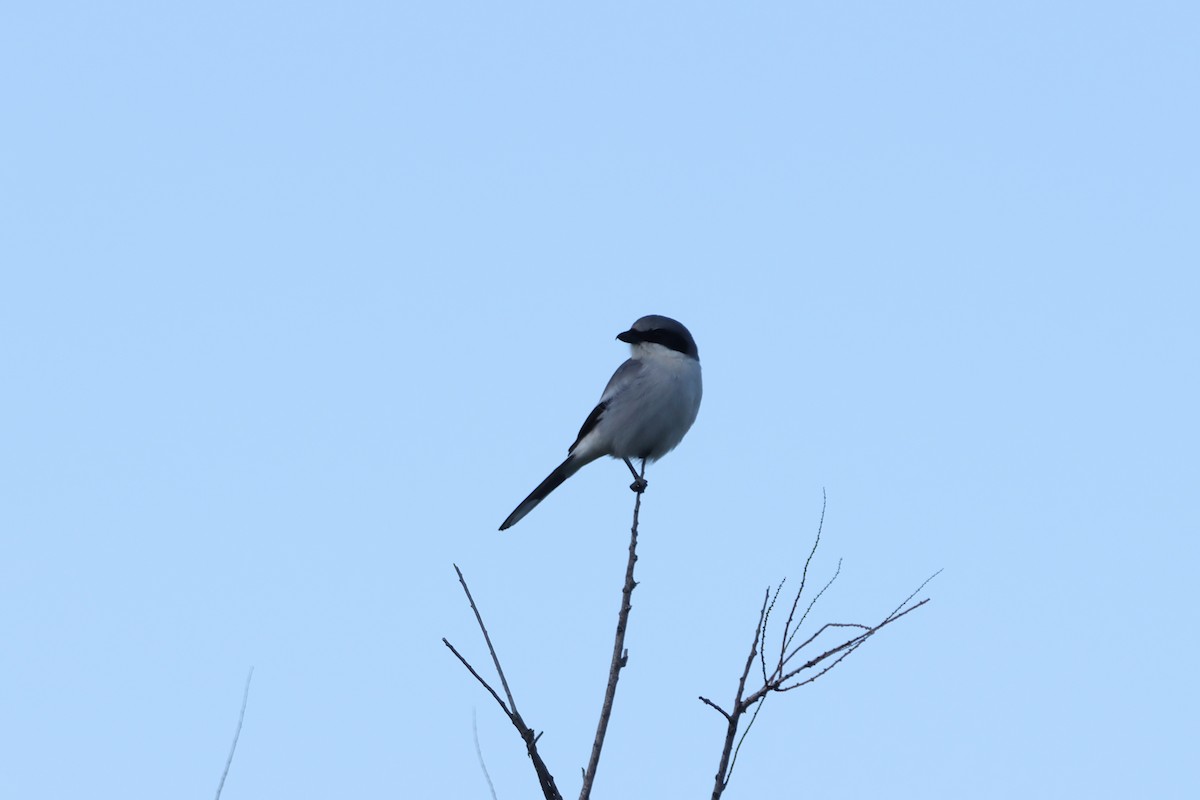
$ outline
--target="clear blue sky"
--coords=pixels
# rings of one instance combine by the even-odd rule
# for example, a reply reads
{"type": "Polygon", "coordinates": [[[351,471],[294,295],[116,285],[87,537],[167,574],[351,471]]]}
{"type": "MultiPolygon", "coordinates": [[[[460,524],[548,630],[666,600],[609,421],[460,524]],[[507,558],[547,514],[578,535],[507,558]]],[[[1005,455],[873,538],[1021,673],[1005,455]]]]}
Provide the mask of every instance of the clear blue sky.
{"type": "Polygon", "coordinates": [[[612,337],[647,312],[680,318],[698,339],[707,385],[699,420],[682,447],[650,470],[629,654],[596,792],[597,798],[707,797],[723,721],[695,697],[731,698],[764,587],[800,571],[827,490],[830,501],[817,575],[844,570],[816,616],[832,621],[876,619],[939,567],[930,605],[885,633],[812,688],[769,701],[744,750],[727,797],[1195,797],[1196,619],[1200,175],[1200,12],[1194,2],[1004,2],[990,3],[286,3],[31,3],[0,11],[0,642],[0,797],[211,797],[233,732],[246,669],[257,668],[244,731],[223,798],[488,797],[472,743],[472,714],[501,799],[536,797],[536,780],[507,721],[439,643],[446,635],[481,666],[487,659],[450,565],[461,564],[482,604],[520,704],[565,792],[575,794],[599,709],[633,501],[622,464],[592,464],[510,532],[497,524],[560,459],[626,348],[612,337]]]}

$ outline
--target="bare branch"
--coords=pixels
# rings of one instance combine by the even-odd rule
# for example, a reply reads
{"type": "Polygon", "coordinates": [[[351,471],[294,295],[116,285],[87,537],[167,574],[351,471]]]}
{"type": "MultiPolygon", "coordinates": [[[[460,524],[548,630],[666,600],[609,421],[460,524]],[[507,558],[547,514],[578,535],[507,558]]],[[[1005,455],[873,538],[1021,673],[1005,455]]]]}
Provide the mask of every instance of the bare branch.
{"type": "Polygon", "coordinates": [[[698,698],[705,704],[711,707],[720,713],[728,720],[730,717],[729,713],[708,698],[701,696],[698,698]]]}
{"type": "Polygon", "coordinates": [[[511,709],[516,714],[517,708],[495,650],[491,642],[490,637],[460,569],[454,564],[454,568],[476,618],[499,676],[511,709]]]}
{"type": "Polygon", "coordinates": [[[843,652],[831,663],[812,676],[802,681],[786,686],[781,687],[776,691],[785,692],[813,682],[831,670],[838,664],[847,657],[859,646],[860,643],[848,648],[843,652]]]}
{"type": "MultiPolygon", "coordinates": [[[[794,677],[806,669],[810,669],[830,657],[843,651],[847,651],[842,658],[857,648],[877,632],[888,625],[929,602],[929,599],[925,599],[900,613],[891,615],[874,627],[845,623],[830,623],[825,627],[851,627],[863,629],[863,633],[831,649],[812,659],[778,679],[775,684],[781,684],[794,677]]],[[[797,685],[802,685],[816,679],[818,675],[797,685]]],[[[784,688],[772,688],[771,691],[784,691],[784,688]]]]}
{"type": "Polygon", "coordinates": [[[813,682],[830,671],[880,630],[929,602],[928,598],[910,605],[915,597],[940,571],[927,579],[886,617],[874,626],[858,623],[825,623],[797,645],[792,645],[815,605],[839,576],[842,563],[840,559],[833,575],[808,603],[803,613],[796,617],[807,585],[808,570],[820,541],[825,511],[823,502],[821,520],[813,546],[805,562],[800,583],[783,628],[774,670],[768,673],[765,653],[770,615],[786,580],[766,592],[747,661],[739,680],[734,704],[728,712],[701,695],[700,700],[719,711],[726,718],[726,731],[712,794],[713,800],[719,800],[729,782],[740,750],[768,695],[786,692],[813,682]],[[835,629],[851,629],[856,632],[847,639],[791,669],[786,668],[797,656],[827,632],[835,629]],[[755,658],[759,660],[763,681],[761,687],[746,695],[746,681],[755,658]],[[738,733],[742,717],[753,708],[753,713],[739,738],[738,733]]]}
{"type": "MultiPolygon", "coordinates": [[[[584,772],[580,800],[589,800],[595,778],[608,724],[611,714],[620,672],[627,664],[628,653],[624,646],[625,635],[631,608],[631,596],[636,584],[634,570],[637,559],[636,550],[638,531],[638,522],[642,493],[645,488],[645,458],[641,463],[641,469],[632,487],[636,493],[628,558],[610,668],[601,712],[588,764],[584,772]]],[[[632,466],[626,459],[626,464],[633,470],[632,466]]]]}
{"type": "Polygon", "coordinates": [[[483,756],[479,740],[476,709],[472,708],[472,726],[473,738],[478,760],[488,786],[492,800],[498,800],[497,795],[483,756]]]}
{"type": "Polygon", "coordinates": [[[443,637],[442,641],[469,671],[476,679],[493,697],[508,717],[512,719],[513,713],[504,702],[493,688],[488,683],[458,651],[447,639],[443,637]]]}
{"type": "MultiPolygon", "coordinates": [[[[941,573],[944,569],[939,569],[927,578],[902,602],[898,605],[888,617],[886,622],[904,615],[897,613],[906,605],[929,583],[941,573]]],[[[917,604],[914,608],[928,602],[928,598],[917,604]]],[[[914,609],[910,608],[905,613],[914,609]]]]}
{"type": "Polygon", "coordinates": [[[819,546],[822,532],[827,505],[827,495],[824,487],[822,490],[822,507],[817,530],[812,547],[806,560],[802,574],[801,585],[801,592],[805,588],[808,570],[812,560],[819,546]]]}
{"type": "MultiPolygon", "coordinates": [[[[793,688],[797,688],[806,684],[810,684],[822,675],[825,674],[842,662],[846,657],[859,648],[859,645],[862,645],[865,639],[859,639],[856,643],[846,646],[845,650],[841,650],[841,655],[833,659],[833,662],[816,674],[812,676],[789,686],[782,686],[774,691],[785,692],[789,692],[793,690],[793,688]]],[[[824,656],[820,659],[824,662],[824,656]]],[[[834,655],[831,651],[829,655],[834,655]]],[[[812,664],[812,666],[816,666],[816,664],[812,664]]]]}
{"type": "Polygon", "coordinates": [[[765,633],[766,618],[772,591],[768,588],[765,593],[751,648],[742,674],[739,680],[738,687],[733,705],[733,713],[725,714],[727,721],[726,735],[715,779],[713,799],[719,798],[726,785],[730,769],[730,761],[740,718],[746,707],[743,698],[745,684],[757,653],[760,641],[765,633]]]}
{"type": "Polygon", "coordinates": [[[216,792],[215,799],[219,800],[234,756],[242,727],[247,706],[250,686],[254,668],[250,667],[244,688],[242,702],[234,737],[231,746],[216,792]]]}
{"type": "Polygon", "coordinates": [[[839,628],[856,628],[863,631],[871,631],[869,626],[857,623],[826,623],[782,659],[781,664],[786,664],[801,650],[806,647],[818,638],[828,629],[839,628]]]}
{"type": "Polygon", "coordinates": [[[734,749],[730,764],[724,780],[725,785],[731,779],[741,747],[750,731],[760,712],[765,705],[765,698],[754,704],[755,710],[741,735],[738,739],[737,744],[734,749]]]}
{"type": "MultiPolygon", "coordinates": [[[[762,639],[765,645],[765,636],[767,627],[769,623],[770,616],[786,581],[786,576],[776,588],[765,613],[760,620],[760,625],[759,638],[762,639]]],[[[759,655],[762,674],[764,683],[768,680],[766,670],[766,662],[765,657],[766,649],[764,645],[760,650],[759,655]]],[[[794,612],[795,606],[793,603],[792,611],[794,612]]],[[[789,625],[791,618],[789,615],[789,625]]]]}
{"type": "MultiPolygon", "coordinates": [[[[805,562],[799,588],[783,633],[784,638],[781,653],[788,648],[788,632],[792,625],[793,618],[798,604],[807,584],[807,577],[810,565],[819,546],[822,532],[827,505],[827,497],[824,488],[822,492],[823,497],[822,508],[814,541],[805,562]]],[[[804,616],[810,611],[812,606],[824,591],[823,588],[813,600],[804,616]]],[[[826,585],[826,590],[837,576],[837,571],[826,585]]],[[[803,616],[798,624],[803,624],[803,616]]],[[[840,572],[840,560],[839,562],[838,572],[840,572]]]]}
{"type": "Polygon", "coordinates": [[[792,633],[788,638],[784,648],[790,647],[791,643],[799,629],[807,619],[813,608],[820,599],[833,584],[840,575],[842,560],[839,559],[833,575],[829,579],[826,583],[811,600],[792,633]]]}
{"type": "Polygon", "coordinates": [[[537,741],[540,736],[527,726],[515,706],[515,701],[507,683],[504,673],[477,606],[471,594],[461,570],[454,564],[455,570],[478,623],[509,701],[508,706],[493,688],[457,650],[447,639],[443,638],[443,642],[476,679],[493,697],[500,706],[520,735],[526,746],[527,752],[534,766],[544,797],[548,800],[563,800],[553,778],[537,749],[537,741]]]}
{"type": "Polygon", "coordinates": [[[768,588],[763,607],[760,611],[759,619],[749,656],[739,682],[734,705],[735,710],[741,705],[746,681],[757,650],[760,642],[765,634],[766,628],[767,600],[771,594],[768,588]]]}

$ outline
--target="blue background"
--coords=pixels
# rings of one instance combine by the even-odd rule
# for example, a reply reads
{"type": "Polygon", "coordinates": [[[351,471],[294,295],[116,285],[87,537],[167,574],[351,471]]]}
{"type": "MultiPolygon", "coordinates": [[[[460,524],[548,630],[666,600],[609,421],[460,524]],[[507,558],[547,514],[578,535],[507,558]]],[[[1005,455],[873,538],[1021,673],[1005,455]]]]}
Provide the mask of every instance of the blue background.
{"type": "Polygon", "coordinates": [[[698,341],[707,385],[699,420],[682,446],[649,471],[629,653],[596,789],[597,798],[708,797],[724,721],[695,697],[731,700],[765,587],[800,572],[827,492],[830,501],[815,576],[843,573],[814,614],[822,621],[876,621],[937,568],[929,605],[884,632],[816,685],[769,700],[745,746],[726,797],[1195,797],[1197,485],[1200,13],[1194,3],[1012,2],[996,3],[204,3],[10,3],[0,14],[0,369],[0,796],[16,798],[210,796],[225,762],[248,666],[256,666],[246,722],[223,798],[488,797],[472,741],[472,714],[500,798],[537,796],[534,774],[508,721],[439,642],[446,635],[482,669],[488,660],[450,564],[461,564],[486,616],[518,701],[566,795],[576,795],[602,696],[633,501],[623,464],[591,464],[512,531],[497,524],[560,459],[626,348],[612,338],[642,314],[661,312],[686,322],[698,341]]]}

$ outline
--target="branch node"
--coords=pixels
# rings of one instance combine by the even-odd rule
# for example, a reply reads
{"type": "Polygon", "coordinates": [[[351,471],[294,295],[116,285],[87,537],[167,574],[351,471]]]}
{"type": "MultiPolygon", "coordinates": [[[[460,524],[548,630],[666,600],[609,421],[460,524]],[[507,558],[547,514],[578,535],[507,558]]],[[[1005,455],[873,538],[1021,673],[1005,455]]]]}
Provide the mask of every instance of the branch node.
{"type": "Polygon", "coordinates": [[[833,575],[800,612],[800,603],[806,589],[809,570],[820,542],[826,508],[823,494],[823,503],[816,536],[804,564],[799,586],[792,603],[779,640],[778,657],[771,655],[772,670],[768,673],[766,649],[768,630],[774,608],[786,581],[766,589],[748,656],[738,683],[731,713],[726,711],[703,695],[700,700],[723,715],[727,719],[726,734],[712,793],[712,800],[718,800],[729,783],[740,749],[770,693],[784,693],[813,682],[834,668],[878,631],[929,602],[928,598],[912,604],[914,598],[940,571],[927,579],[879,623],[872,626],[859,623],[826,623],[795,647],[793,642],[815,605],[841,573],[840,558],[833,575]],[[799,667],[787,669],[792,659],[827,631],[836,628],[853,628],[854,634],[841,643],[809,659],[799,667]],[[763,681],[761,687],[747,695],[746,683],[756,658],[759,662],[763,681]],[[753,714],[739,737],[741,717],[753,708],[753,714]],[[819,667],[815,672],[804,677],[800,673],[819,667]]]}
{"type": "Polygon", "coordinates": [[[517,730],[522,739],[526,743],[527,753],[533,763],[544,797],[548,800],[562,800],[553,777],[537,750],[536,744],[541,735],[534,736],[533,729],[526,725],[518,712],[501,665],[479,611],[460,569],[454,564],[460,583],[473,611],[508,699],[507,705],[495,690],[445,637],[443,643],[493,697],[517,730]]]}

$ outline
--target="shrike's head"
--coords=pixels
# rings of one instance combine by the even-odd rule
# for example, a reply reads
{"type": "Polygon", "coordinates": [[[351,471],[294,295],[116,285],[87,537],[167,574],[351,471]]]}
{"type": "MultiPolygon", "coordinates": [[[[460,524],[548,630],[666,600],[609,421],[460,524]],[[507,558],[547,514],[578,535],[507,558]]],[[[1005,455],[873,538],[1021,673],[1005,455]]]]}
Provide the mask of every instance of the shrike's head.
{"type": "Polygon", "coordinates": [[[648,315],[637,320],[629,330],[617,335],[617,339],[630,344],[634,356],[656,353],[665,354],[660,348],[689,357],[698,361],[698,351],[695,341],[686,327],[674,319],[658,315],[648,315]]]}

